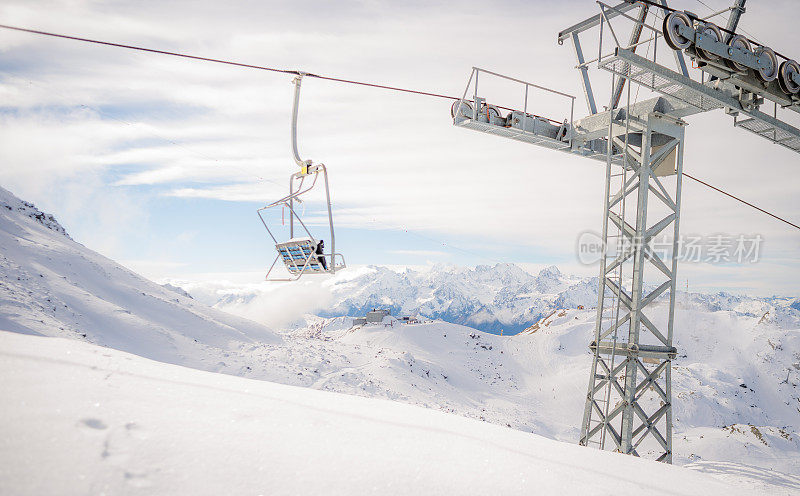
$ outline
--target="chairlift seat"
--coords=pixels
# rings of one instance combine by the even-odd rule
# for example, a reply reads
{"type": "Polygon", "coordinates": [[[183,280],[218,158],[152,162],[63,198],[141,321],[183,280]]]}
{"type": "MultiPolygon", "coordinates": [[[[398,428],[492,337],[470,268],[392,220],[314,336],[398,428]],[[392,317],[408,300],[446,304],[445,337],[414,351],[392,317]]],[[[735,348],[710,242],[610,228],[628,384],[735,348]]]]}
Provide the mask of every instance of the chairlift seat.
{"type": "Polygon", "coordinates": [[[294,275],[304,273],[328,273],[329,269],[324,268],[317,258],[316,251],[317,241],[308,237],[293,238],[285,242],[276,244],[276,249],[280,257],[283,261],[288,271],[294,275]]]}
{"type": "Polygon", "coordinates": [[[341,253],[336,252],[336,246],[327,169],[323,163],[315,164],[310,160],[301,159],[297,147],[297,121],[300,91],[303,73],[299,73],[294,79],[295,91],[291,127],[291,137],[293,158],[300,170],[290,175],[288,195],[257,210],[258,215],[269,235],[275,243],[277,254],[265,277],[266,281],[295,281],[305,274],[334,274],[338,270],[345,268],[345,260],[341,253]],[[313,189],[319,177],[324,178],[325,196],[330,237],[325,236],[330,242],[329,253],[317,253],[318,243],[294,208],[295,202],[301,203],[301,197],[313,189]],[[289,210],[288,228],[290,239],[284,242],[279,242],[261,212],[279,207],[289,210]],[[269,277],[279,259],[283,260],[290,277],[269,277]],[[305,231],[306,237],[295,237],[295,232],[305,231]],[[307,178],[312,184],[306,184],[307,178]]]}

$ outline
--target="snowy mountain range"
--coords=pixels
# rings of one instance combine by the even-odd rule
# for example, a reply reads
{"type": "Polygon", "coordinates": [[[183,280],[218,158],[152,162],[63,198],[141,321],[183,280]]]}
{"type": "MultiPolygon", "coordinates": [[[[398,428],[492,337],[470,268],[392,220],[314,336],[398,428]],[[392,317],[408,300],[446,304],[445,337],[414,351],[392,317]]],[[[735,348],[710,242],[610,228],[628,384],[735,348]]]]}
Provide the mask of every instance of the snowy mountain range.
{"type": "MultiPolygon", "coordinates": [[[[594,281],[564,275],[551,267],[534,276],[512,265],[469,269],[439,266],[428,271],[366,267],[327,282],[332,300],[321,299],[332,318],[307,315],[291,328],[277,331],[221,310],[232,309],[245,314],[275,294],[248,289],[227,288],[228,303],[218,302],[220,294],[187,288],[194,300],[174,288],[153,283],[70,239],[53,218],[0,189],[0,337],[5,358],[0,393],[15,400],[0,405],[0,428],[9,443],[0,449],[0,487],[16,488],[15,493],[51,492],[59,487],[129,493],[134,485],[146,493],[175,493],[165,470],[210,481],[209,487],[235,487],[253,493],[253,486],[235,486],[234,475],[253,472],[253,480],[277,482],[290,469],[282,460],[330,462],[348,453],[370,466],[347,439],[379,439],[384,434],[404,446],[417,446],[419,457],[400,462],[388,455],[405,473],[432,475],[424,469],[467,434],[502,451],[479,470],[469,464],[456,464],[452,476],[481,488],[479,480],[506,461],[515,467],[530,467],[529,477],[550,481],[548,472],[556,461],[576,477],[560,478],[563,492],[577,494],[587,488],[582,470],[603,472],[619,456],[575,447],[591,358],[586,345],[592,339],[594,281]],[[381,325],[355,326],[345,313],[358,313],[373,306],[391,306],[396,312],[522,326],[544,313],[536,326],[513,336],[499,336],[444,320],[403,324],[389,317],[381,325]],[[248,470],[225,469],[234,486],[215,486],[212,474],[231,463],[208,452],[218,445],[248,470]],[[80,453],[85,476],[96,484],[69,485],[73,453],[80,453]],[[356,435],[357,423],[381,418],[395,420],[356,435]],[[408,405],[451,414],[452,422],[416,413],[408,405]],[[429,438],[442,430],[457,434],[438,450],[429,438]],[[19,459],[41,459],[50,480],[19,459]],[[142,357],[233,377],[148,362],[142,357]],[[533,453],[542,462],[534,463],[518,453],[533,453]],[[341,399],[341,392],[370,399],[341,399]],[[215,298],[217,309],[202,302],[215,298]]],[[[683,478],[693,484],[673,494],[800,494],[800,314],[796,299],[691,294],[679,302],[675,331],[679,356],[673,368],[675,463],[700,475],[638,459],[642,472],[661,478],[683,478]]],[[[383,487],[386,493],[403,494],[403,487],[387,488],[380,463],[356,487],[383,487]]],[[[342,485],[341,463],[311,475],[342,485]]],[[[634,477],[617,487],[622,492],[649,488],[647,477],[634,477]]],[[[518,477],[498,467],[497,477],[518,477]]],[[[657,310],[656,321],[667,317],[663,308],[657,310]]]]}
{"type": "MultiPolygon", "coordinates": [[[[550,266],[533,275],[514,264],[479,265],[475,268],[438,264],[421,268],[370,266],[345,271],[339,276],[327,281],[312,292],[326,304],[322,307],[311,308],[308,313],[327,318],[339,316],[360,317],[373,308],[387,308],[395,316],[416,316],[468,326],[488,333],[511,335],[527,329],[541,319],[560,309],[597,308],[598,277],[580,277],[563,274],[556,266],[550,266]],[[326,297],[318,296],[321,290],[326,297]]],[[[710,311],[732,311],[744,316],[761,318],[768,314],[775,319],[781,319],[794,310],[800,310],[800,298],[778,296],[765,298],[736,295],[722,292],[716,294],[680,293],[679,300],[710,311]]],[[[226,286],[216,287],[212,284],[183,283],[176,281],[202,301],[217,308],[251,318],[259,318],[256,309],[275,297],[271,287],[262,285],[226,286]]]]}
{"type": "MultiPolygon", "coordinates": [[[[379,266],[363,267],[332,280],[325,288],[330,294],[326,307],[316,309],[313,313],[322,317],[349,316],[362,316],[372,308],[387,308],[396,316],[417,316],[469,326],[487,332],[510,335],[518,333],[559,308],[593,307],[597,301],[597,278],[581,278],[562,274],[556,266],[548,267],[533,275],[514,264],[481,265],[473,268],[439,264],[424,268],[394,268],[379,266]]],[[[271,296],[261,288],[224,288],[216,294],[200,293],[199,297],[218,308],[236,313],[245,314],[244,307],[263,304],[263,299],[271,296]]],[[[199,288],[190,284],[186,287],[192,294],[199,288]]]]}

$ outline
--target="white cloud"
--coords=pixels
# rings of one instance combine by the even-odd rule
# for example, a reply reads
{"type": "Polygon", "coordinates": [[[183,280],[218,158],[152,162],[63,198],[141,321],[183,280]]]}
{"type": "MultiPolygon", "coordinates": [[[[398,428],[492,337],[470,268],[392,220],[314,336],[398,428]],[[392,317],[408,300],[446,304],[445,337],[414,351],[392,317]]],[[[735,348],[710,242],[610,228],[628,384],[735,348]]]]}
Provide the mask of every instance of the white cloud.
{"type": "MultiPolygon", "coordinates": [[[[146,225],[146,206],[121,192],[134,187],[143,194],[236,201],[267,201],[281,196],[294,166],[289,154],[289,121],[292,90],[291,77],[4,31],[0,46],[0,67],[5,67],[0,94],[7,109],[0,123],[0,181],[20,194],[58,210],[67,208],[78,230],[104,229],[90,240],[103,244],[111,255],[127,234],[146,225]],[[79,223],[78,208],[87,208],[96,217],[124,210],[127,222],[79,223]],[[84,185],[62,192],[75,198],[52,197],[63,181],[84,185]]],[[[551,2],[462,3],[457,10],[445,5],[378,2],[226,2],[80,2],[70,1],[26,2],[9,0],[0,7],[3,22],[135,44],[453,94],[462,92],[471,66],[481,66],[582,95],[570,48],[554,43],[558,30],[596,11],[594,2],[574,0],[564,9],[551,9],[551,2]]],[[[601,164],[451,126],[448,101],[306,78],[304,82],[300,122],[300,154],[330,166],[337,227],[411,230],[438,238],[469,237],[487,245],[505,245],[565,256],[572,254],[578,232],[600,228],[603,172],[601,164]]],[[[800,218],[800,201],[796,191],[797,155],[733,128],[728,119],[720,113],[690,118],[685,170],[796,221],[800,218]]],[[[794,230],[686,180],[681,223],[684,232],[762,233],[766,240],[766,256],[785,273],[800,276],[797,264],[790,259],[800,240],[794,230]]],[[[770,9],[790,11],[794,4],[750,6],[743,25],[777,48],[800,46],[791,22],[773,22],[770,9]]],[[[537,112],[565,118],[560,102],[537,96],[529,103],[537,112]]],[[[763,267],[765,277],[778,281],[781,272],[763,267]]],[[[498,91],[493,98],[510,99],[512,94],[498,91]]]]}
{"type": "Polygon", "coordinates": [[[393,254],[406,255],[410,255],[420,257],[442,257],[449,256],[448,252],[433,250],[390,250],[387,252],[393,254]]]}

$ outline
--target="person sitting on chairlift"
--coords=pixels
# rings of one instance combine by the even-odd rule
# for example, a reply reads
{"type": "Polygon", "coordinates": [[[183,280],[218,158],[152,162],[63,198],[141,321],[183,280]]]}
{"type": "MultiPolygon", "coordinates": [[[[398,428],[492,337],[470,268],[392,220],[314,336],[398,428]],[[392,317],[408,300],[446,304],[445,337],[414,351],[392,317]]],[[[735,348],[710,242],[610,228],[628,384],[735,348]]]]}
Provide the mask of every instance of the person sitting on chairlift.
{"type": "Polygon", "coordinates": [[[317,258],[323,269],[327,271],[327,265],[324,255],[323,257],[324,247],[324,240],[320,239],[317,245],[315,253],[317,258]]]}

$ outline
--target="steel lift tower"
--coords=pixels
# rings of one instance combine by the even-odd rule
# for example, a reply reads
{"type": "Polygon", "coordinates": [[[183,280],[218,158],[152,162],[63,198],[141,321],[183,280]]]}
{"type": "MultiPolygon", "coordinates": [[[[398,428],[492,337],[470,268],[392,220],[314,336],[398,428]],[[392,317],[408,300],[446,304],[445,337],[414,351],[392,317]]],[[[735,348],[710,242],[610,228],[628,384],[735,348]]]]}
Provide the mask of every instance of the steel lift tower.
{"type": "Polygon", "coordinates": [[[746,0],[736,0],[732,7],[704,19],[690,12],[672,9],[665,0],[627,0],[613,7],[598,0],[597,14],[559,33],[557,42],[571,41],[589,113],[585,118],[574,120],[575,97],[475,67],[462,97],[451,109],[454,125],[514,139],[603,162],[606,168],[597,316],[594,337],[589,346],[593,355],[579,444],[672,462],[672,417],[671,364],[678,354],[673,344],[685,127],[687,117],[720,108],[733,118],[733,124],[800,154],[800,130],[785,120],[800,112],[800,65],[735,33],[746,0]],[[504,107],[489,104],[479,92],[479,80],[501,80],[519,87],[519,105],[504,107]],[[531,92],[564,99],[570,118],[552,120],[528,112],[531,92]],[[611,74],[607,107],[598,110],[589,69],[595,67],[611,74]],[[600,32],[594,43],[598,57],[586,61],[581,36],[590,31],[600,32]],[[709,18],[731,11],[725,30],[718,27],[709,18]],[[632,85],[652,96],[644,101],[631,101],[632,85]],[[630,34],[622,41],[622,29],[630,34]]]}

